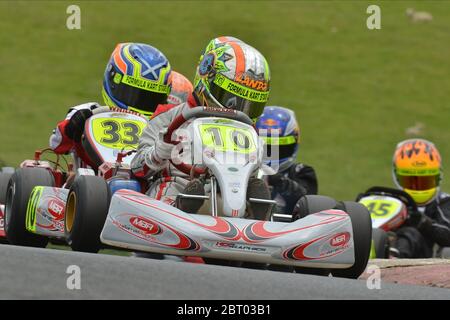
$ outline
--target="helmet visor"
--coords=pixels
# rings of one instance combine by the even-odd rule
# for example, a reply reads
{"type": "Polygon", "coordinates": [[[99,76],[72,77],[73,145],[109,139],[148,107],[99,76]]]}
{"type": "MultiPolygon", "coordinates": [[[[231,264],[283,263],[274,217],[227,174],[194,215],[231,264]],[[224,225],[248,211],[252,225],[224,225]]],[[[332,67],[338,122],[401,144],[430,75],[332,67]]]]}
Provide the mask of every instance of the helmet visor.
{"type": "Polygon", "coordinates": [[[167,97],[170,90],[170,86],[143,79],[133,77],[126,75],[123,76],[119,73],[115,73],[110,76],[108,80],[111,94],[116,99],[137,111],[143,111],[143,113],[153,113],[158,105],[161,104],[167,103],[167,97]]]}
{"type": "Polygon", "coordinates": [[[269,91],[259,91],[251,89],[232,81],[225,77],[217,73],[215,80],[209,83],[209,89],[210,93],[217,101],[223,107],[243,112],[253,119],[258,118],[262,113],[268,99],[269,91]]]}
{"type": "MultiPolygon", "coordinates": [[[[260,136],[265,142],[265,155],[271,157],[275,156],[278,151],[278,158],[281,160],[287,158],[292,157],[296,151],[298,145],[296,136],[290,135],[291,136],[277,137],[268,137],[260,136]]],[[[271,159],[274,160],[276,159],[271,159]]]]}
{"type": "Polygon", "coordinates": [[[421,191],[435,188],[439,185],[440,175],[424,176],[410,176],[400,175],[396,174],[397,180],[400,186],[406,189],[415,190],[421,191]]]}

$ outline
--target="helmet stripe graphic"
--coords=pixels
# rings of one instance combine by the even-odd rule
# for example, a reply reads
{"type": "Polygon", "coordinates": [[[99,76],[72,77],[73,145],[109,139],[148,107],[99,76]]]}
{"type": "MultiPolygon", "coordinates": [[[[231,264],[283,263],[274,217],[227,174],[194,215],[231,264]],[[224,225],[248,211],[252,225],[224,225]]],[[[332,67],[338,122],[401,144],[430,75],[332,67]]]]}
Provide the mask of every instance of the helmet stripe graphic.
{"type": "Polygon", "coordinates": [[[239,77],[244,74],[245,70],[245,58],[244,53],[241,46],[239,45],[235,42],[229,42],[229,44],[233,49],[235,53],[236,57],[236,68],[235,73],[236,77],[239,77]]]}
{"type": "Polygon", "coordinates": [[[126,74],[127,70],[127,66],[124,60],[122,59],[121,52],[123,46],[122,44],[118,44],[116,47],[116,48],[113,53],[114,61],[120,70],[121,71],[125,74],[126,74]]]}

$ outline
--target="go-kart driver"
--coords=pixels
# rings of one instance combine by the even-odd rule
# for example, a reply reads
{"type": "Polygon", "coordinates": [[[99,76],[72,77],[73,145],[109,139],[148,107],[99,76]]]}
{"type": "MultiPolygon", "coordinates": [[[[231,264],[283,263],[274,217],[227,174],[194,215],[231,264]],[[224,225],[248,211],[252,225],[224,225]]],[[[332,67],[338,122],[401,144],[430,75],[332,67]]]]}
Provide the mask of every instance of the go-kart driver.
{"type": "Polygon", "coordinates": [[[433,256],[433,244],[441,246],[450,246],[450,195],[440,191],[440,184],[442,176],[441,167],[441,156],[434,144],[426,140],[420,139],[409,139],[399,143],[396,148],[393,159],[393,176],[395,184],[410,195],[418,206],[418,213],[413,213],[404,225],[395,232],[396,239],[391,250],[394,256],[401,258],[428,258],[433,256]]]}
{"type": "Polygon", "coordinates": [[[276,213],[290,215],[293,211],[295,205],[300,198],[307,194],[317,194],[318,190],[318,184],[315,170],[310,166],[297,162],[297,156],[299,147],[300,133],[300,129],[294,112],[289,109],[277,106],[267,106],[256,123],[256,129],[261,136],[265,141],[267,150],[263,153],[268,156],[266,164],[274,168],[278,166],[278,173],[266,177],[272,193],[271,198],[277,201],[276,213]],[[277,148],[279,152],[272,152],[277,148]]]}
{"type": "MultiPolygon", "coordinates": [[[[250,118],[255,119],[261,115],[268,97],[270,75],[267,61],[259,51],[238,39],[230,37],[220,37],[211,40],[201,56],[196,71],[193,94],[189,97],[187,102],[161,113],[150,120],[141,137],[137,153],[134,157],[131,166],[136,176],[149,180],[153,177],[147,194],[151,197],[173,205],[179,193],[184,192],[191,178],[177,169],[169,162],[174,145],[163,141],[163,136],[171,122],[187,108],[193,108],[197,106],[203,106],[234,109],[246,113],[250,118]],[[260,99],[250,99],[244,92],[257,92],[260,99]],[[240,88],[236,91],[229,88],[240,88]]],[[[195,189],[204,188],[196,178],[197,183],[190,186],[195,189]]]]}
{"type": "MultiPolygon", "coordinates": [[[[162,52],[150,45],[137,43],[121,43],[116,46],[109,60],[104,75],[102,93],[105,104],[110,107],[114,107],[138,113],[150,117],[157,108],[167,108],[166,104],[173,102],[186,101],[186,86],[189,87],[189,81],[182,75],[172,70],[169,62],[162,52]]],[[[92,115],[92,111],[102,105],[94,102],[90,102],[70,108],[64,120],[58,123],[50,138],[50,146],[57,154],[65,154],[74,150],[84,163],[92,167],[92,162],[84,151],[80,142],[86,120],[92,115]]]]}

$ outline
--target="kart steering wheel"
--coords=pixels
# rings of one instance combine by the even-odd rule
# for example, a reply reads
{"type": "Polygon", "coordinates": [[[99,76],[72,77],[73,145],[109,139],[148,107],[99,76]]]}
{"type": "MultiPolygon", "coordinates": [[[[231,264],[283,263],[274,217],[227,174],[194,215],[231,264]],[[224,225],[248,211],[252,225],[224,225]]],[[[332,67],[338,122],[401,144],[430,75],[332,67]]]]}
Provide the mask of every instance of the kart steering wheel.
{"type": "MultiPolygon", "coordinates": [[[[252,120],[243,112],[231,109],[206,107],[202,106],[203,107],[197,107],[186,109],[172,121],[163,137],[165,143],[169,143],[177,146],[181,141],[172,140],[172,136],[175,131],[176,130],[187,121],[193,118],[214,117],[226,118],[239,121],[249,125],[253,125],[252,120]]],[[[190,164],[182,163],[176,164],[170,159],[171,164],[183,173],[190,175],[198,176],[206,172],[206,168],[200,168],[190,164]]]]}
{"type": "Polygon", "coordinates": [[[406,205],[409,215],[413,215],[418,214],[418,210],[416,202],[413,199],[409,194],[402,190],[386,187],[375,186],[370,188],[365,192],[357,197],[356,201],[359,201],[363,197],[372,195],[391,196],[400,200],[406,205]]]}

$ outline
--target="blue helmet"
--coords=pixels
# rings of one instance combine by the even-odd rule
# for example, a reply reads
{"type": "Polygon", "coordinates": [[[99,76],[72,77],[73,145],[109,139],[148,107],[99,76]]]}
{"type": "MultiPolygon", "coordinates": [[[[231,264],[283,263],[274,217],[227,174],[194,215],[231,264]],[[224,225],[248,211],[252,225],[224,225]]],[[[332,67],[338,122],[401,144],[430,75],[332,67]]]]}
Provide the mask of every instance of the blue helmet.
{"type": "Polygon", "coordinates": [[[162,52],[150,45],[137,43],[120,43],[116,47],[112,54],[105,71],[103,82],[103,97],[107,106],[113,106],[133,111],[150,116],[155,110],[158,105],[167,103],[167,98],[171,88],[171,67],[169,62],[162,52]]]}
{"type": "Polygon", "coordinates": [[[294,112],[289,109],[277,106],[268,106],[264,108],[263,114],[258,119],[256,123],[256,129],[261,138],[265,141],[265,148],[266,164],[272,166],[279,165],[279,171],[283,171],[296,161],[299,146],[300,130],[294,112]],[[274,159],[276,155],[272,156],[275,146],[278,147],[278,157],[274,159]]]}

